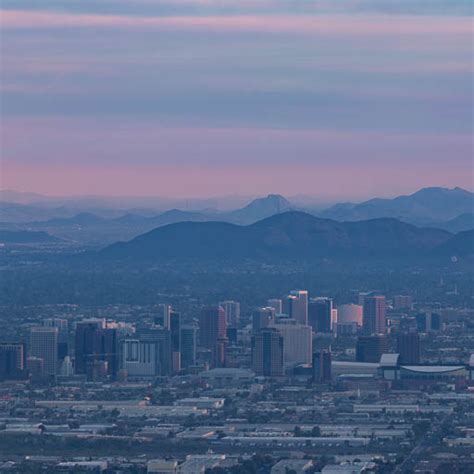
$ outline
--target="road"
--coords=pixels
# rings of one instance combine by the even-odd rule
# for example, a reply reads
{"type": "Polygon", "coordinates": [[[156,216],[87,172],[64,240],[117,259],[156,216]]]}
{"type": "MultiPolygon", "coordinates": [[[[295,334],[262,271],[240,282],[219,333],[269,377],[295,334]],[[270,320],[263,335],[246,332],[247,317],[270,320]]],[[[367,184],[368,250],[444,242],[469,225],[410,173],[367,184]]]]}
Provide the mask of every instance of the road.
{"type": "Polygon", "coordinates": [[[439,443],[441,439],[442,430],[445,424],[453,414],[448,414],[440,421],[432,423],[431,428],[420,440],[403,462],[400,464],[394,472],[394,474],[405,474],[413,472],[414,469],[417,463],[421,458],[426,449],[439,443]]]}

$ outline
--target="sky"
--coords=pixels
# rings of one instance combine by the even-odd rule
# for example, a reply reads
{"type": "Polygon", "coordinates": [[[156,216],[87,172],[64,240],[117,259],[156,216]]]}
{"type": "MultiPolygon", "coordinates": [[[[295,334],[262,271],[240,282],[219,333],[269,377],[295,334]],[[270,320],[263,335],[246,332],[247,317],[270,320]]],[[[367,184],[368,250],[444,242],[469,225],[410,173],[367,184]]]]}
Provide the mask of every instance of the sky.
{"type": "Polygon", "coordinates": [[[326,199],[352,199],[408,193],[424,186],[459,186],[473,190],[473,6],[468,0],[3,0],[1,16],[1,188],[55,195],[83,194],[188,197],[208,197],[228,194],[259,195],[269,193],[314,195],[326,199]]]}

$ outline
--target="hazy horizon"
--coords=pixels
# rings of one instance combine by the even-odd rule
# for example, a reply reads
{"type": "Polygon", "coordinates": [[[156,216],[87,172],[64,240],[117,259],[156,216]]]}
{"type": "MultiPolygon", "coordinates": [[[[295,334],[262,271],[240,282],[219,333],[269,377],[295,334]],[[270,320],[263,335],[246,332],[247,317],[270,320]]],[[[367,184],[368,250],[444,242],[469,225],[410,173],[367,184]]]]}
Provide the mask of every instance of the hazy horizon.
{"type": "Polygon", "coordinates": [[[399,193],[382,195],[352,196],[343,195],[331,197],[315,194],[300,193],[296,194],[285,194],[278,192],[271,192],[259,194],[244,194],[234,193],[203,196],[173,196],[158,194],[96,194],[57,194],[39,193],[34,191],[13,189],[4,189],[0,188],[0,193],[12,193],[26,196],[31,195],[31,200],[35,196],[53,201],[58,200],[92,199],[131,200],[154,200],[152,199],[167,201],[192,201],[233,200],[240,201],[256,199],[266,197],[270,195],[280,195],[287,199],[291,200],[306,199],[315,203],[328,204],[352,200],[359,201],[366,199],[379,198],[391,199],[400,196],[413,194],[422,189],[429,188],[439,188],[452,189],[459,188],[470,192],[474,192],[474,186],[468,187],[454,185],[450,187],[433,185],[422,188],[418,188],[399,193]]]}

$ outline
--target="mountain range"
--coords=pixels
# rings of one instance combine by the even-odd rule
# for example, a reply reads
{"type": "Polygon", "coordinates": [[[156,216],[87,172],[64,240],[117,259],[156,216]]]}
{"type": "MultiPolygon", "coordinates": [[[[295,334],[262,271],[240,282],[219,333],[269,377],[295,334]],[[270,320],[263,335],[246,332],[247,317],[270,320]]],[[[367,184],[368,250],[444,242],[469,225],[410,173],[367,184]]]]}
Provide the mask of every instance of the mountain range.
{"type": "MultiPolygon", "coordinates": [[[[115,243],[100,252],[98,257],[104,259],[137,261],[142,260],[152,261],[189,259],[193,260],[212,259],[272,259],[301,258],[310,259],[326,257],[377,257],[392,258],[427,255],[438,250],[443,245],[448,249],[449,242],[456,237],[442,229],[422,228],[390,218],[385,218],[354,222],[340,222],[319,218],[303,212],[290,211],[275,215],[246,226],[220,222],[183,222],[160,227],[126,242],[115,243]]],[[[456,241],[451,247],[452,252],[456,250],[456,241]]]]}
{"type": "Polygon", "coordinates": [[[371,219],[383,217],[392,217],[403,221],[421,225],[431,224],[442,221],[448,221],[454,219],[463,214],[474,213],[474,193],[468,191],[461,188],[448,189],[446,188],[432,187],[422,189],[410,195],[399,196],[393,199],[386,199],[376,198],[358,204],[350,203],[342,203],[331,207],[322,212],[320,216],[342,221],[350,221],[371,219]]]}
{"type": "MultiPolygon", "coordinates": [[[[79,206],[79,202],[58,207],[45,207],[44,202],[40,200],[35,204],[28,204],[4,202],[0,203],[0,215],[1,227],[8,230],[44,231],[60,238],[82,244],[103,245],[122,240],[127,240],[160,226],[186,221],[197,222],[216,221],[247,225],[277,214],[293,210],[300,210],[322,218],[343,222],[366,220],[389,217],[420,226],[429,226],[453,232],[474,229],[474,194],[460,188],[424,188],[410,195],[387,199],[376,198],[360,203],[340,203],[323,210],[300,207],[280,195],[273,194],[253,200],[243,207],[228,211],[219,211],[215,209],[187,210],[172,208],[163,212],[150,208],[114,209],[92,206],[92,198],[84,199],[83,203],[87,203],[86,210],[78,213],[75,206],[79,206]]],[[[29,195],[25,196],[21,195],[19,199],[26,200],[33,198],[29,195]]],[[[2,195],[12,198],[11,192],[2,195]]]]}

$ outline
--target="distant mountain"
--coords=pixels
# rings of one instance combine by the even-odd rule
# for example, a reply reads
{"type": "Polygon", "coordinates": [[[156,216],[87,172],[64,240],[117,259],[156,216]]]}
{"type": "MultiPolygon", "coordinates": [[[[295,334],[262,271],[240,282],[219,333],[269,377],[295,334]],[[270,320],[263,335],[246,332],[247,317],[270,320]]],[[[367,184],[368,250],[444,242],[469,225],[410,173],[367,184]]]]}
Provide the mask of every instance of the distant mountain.
{"type": "Polygon", "coordinates": [[[42,202],[49,202],[54,200],[54,198],[35,193],[27,192],[23,192],[11,190],[0,190],[0,201],[21,204],[30,204],[42,202]]]}
{"type": "Polygon", "coordinates": [[[161,226],[179,222],[183,222],[187,221],[192,222],[198,222],[207,221],[211,220],[211,217],[202,213],[198,212],[184,211],[177,209],[172,209],[161,214],[153,218],[151,218],[149,222],[156,226],[161,226]]]}
{"type": "Polygon", "coordinates": [[[438,187],[424,188],[408,196],[400,196],[393,199],[383,199],[377,198],[357,204],[349,203],[342,203],[331,207],[320,213],[321,217],[329,218],[341,221],[354,221],[385,217],[391,217],[408,222],[423,225],[453,219],[463,213],[472,213],[474,209],[474,194],[461,188],[450,189],[438,187]]]}
{"type": "Polygon", "coordinates": [[[474,213],[464,213],[448,221],[444,221],[431,224],[435,227],[447,230],[454,233],[474,229],[474,213]]]}
{"type": "Polygon", "coordinates": [[[45,232],[22,231],[18,231],[0,230],[0,243],[30,244],[49,244],[61,242],[61,240],[45,232]]]}
{"type": "Polygon", "coordinates": [[[48,220],[43,222],[33,223],[34,224],[38,224],[49,227],[60,226],[80,226],[101,225],[107,223],[108,220],[104,218],[91,213],[86,212],[82,212],[71,217],[65,218],[56,218],[48,220]]]}
{"type": "Polygon", "coordinates": [[[8,202],[5,201],[0,204],[0,222],[18,223],[29,222],[40,219],[44,217],[49,218],[49,214],[45,214],[42,210],[30,205],[8,202]]]}
{"type": "MultiPolygon", "coordinates": [[[[0,203],[0,222],[14,224],[30,224],[48,221],[54,219],[65,219],[74,218],[78,213],[93,214],[88,211],[82,211],[80,212],[76,209],[65,206],[57,207],[53,207],[45,206],[41,203],[35,204],[22,204],[4,201],[0,203]]],[[[97,208],[93,210],[95,215],[101,214],[115,217],[118,212],[97,208]]]]}
{"type": "Polygon", "coordinates": [[[474,255],[474,230],[469,230],[467,231],[459,232],[441,245],[434,249],[433,253],[440,255],[444,255],[456,257],[470,256],[474,255]]]}
{"type": "Polygon", "coordinates": [[[311,258],[331,256],[376,256],[393,257],[424,254],[450,239],[452,234],[439,229],[421,228],[392,219],[378,219],[369,221],[340,223],[332,220],[318,218],[306,213],[293,211],[278,214],[247,226],[243,226],[220,222],[186,222],[169,225],[155,229],[128,242],[116,243],[106,248],[100,253],[101,257],[111,259],[142,259],[155,260],[178,259],[246,259],[311,258]]]}
{"type": "Polygon", "coordinates": [[[282,196],[277,194],[271,194],[262,198],[258,198],[252,201],[243,208],[224,214],[222,220],[245,224],[249,224],[273,215],[288,211],[294,207],[292,205],[288,200],[282,196]]]}
{"type": "Polygon", "coordinates": [[[146,216],[130,213],[114,219],[114,222],[123,225],[138,227],[145,227],[149,229],[160,226],[178,222],[191,221],[207,221],[212,219],[208,216],[202,213],[178,210],[179,209],[173,209],[155,216],[146,216]]]}

